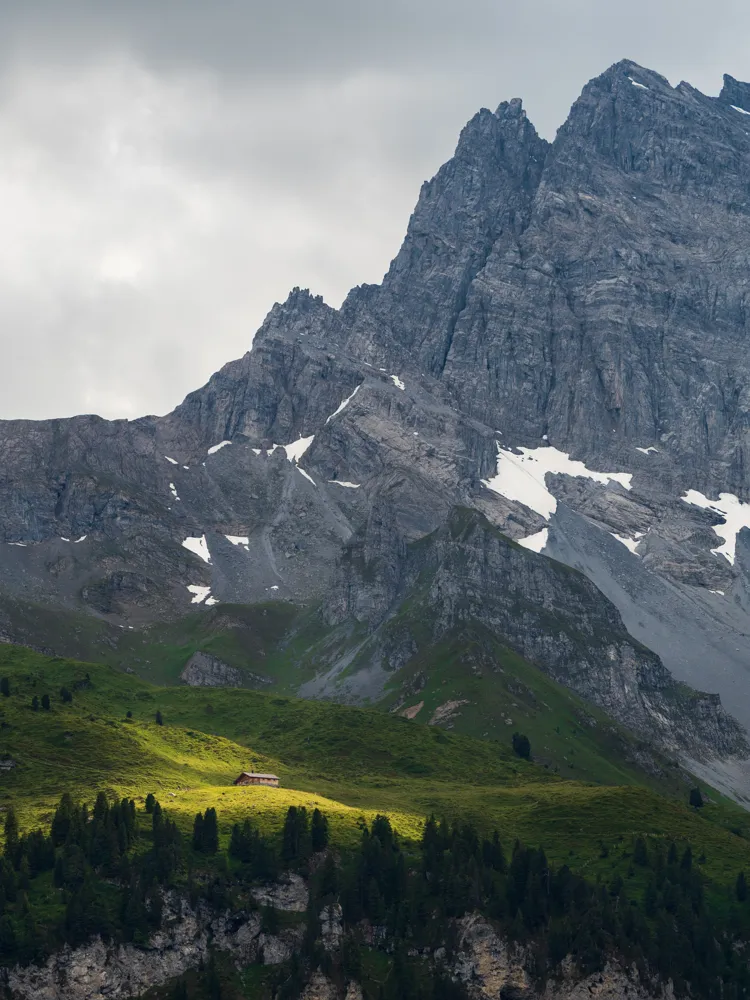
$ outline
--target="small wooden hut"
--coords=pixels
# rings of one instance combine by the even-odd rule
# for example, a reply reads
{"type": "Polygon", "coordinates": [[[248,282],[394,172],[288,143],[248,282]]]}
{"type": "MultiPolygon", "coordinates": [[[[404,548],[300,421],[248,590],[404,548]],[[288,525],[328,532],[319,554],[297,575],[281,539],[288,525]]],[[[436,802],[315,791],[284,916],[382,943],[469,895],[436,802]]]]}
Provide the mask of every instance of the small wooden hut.
{"type": "Polygon", "coordinates": [[[279,787],[279,777],[273,774],[269,774],[252,772],[243,772],[232,782],[236,786],[261,785],[272,787],[279,787]]]}

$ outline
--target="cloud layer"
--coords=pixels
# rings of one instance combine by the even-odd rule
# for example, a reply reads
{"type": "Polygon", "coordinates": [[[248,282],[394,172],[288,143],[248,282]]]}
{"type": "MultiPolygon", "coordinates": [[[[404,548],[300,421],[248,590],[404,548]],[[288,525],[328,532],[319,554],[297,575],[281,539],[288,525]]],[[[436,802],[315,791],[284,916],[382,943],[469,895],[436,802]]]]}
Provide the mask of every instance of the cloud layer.
{"type": "Polygon", "coordinates": [[[723,71],[748,79],[744,44],[750,13],[744,4],[633,0],[625,11],[598,0],[524,3],[381,0],[377,7],[343,0],[203,3],[192,0],[46,3],[30,1],[0,14],[0,417],[44,417],[94,411],[113,418],[167,411],[226,361],[245,351],[268,308],[294,285],[308,286],[336,305],[354,283],[379,280],[396,251],[421,182],[450,155],[461,126],[478,107],[520,95],[538,129],[550,139],[586,80],[625,55],[658,70],[677,83],[683,77],[707,92],[718,92],[723,71]]]}

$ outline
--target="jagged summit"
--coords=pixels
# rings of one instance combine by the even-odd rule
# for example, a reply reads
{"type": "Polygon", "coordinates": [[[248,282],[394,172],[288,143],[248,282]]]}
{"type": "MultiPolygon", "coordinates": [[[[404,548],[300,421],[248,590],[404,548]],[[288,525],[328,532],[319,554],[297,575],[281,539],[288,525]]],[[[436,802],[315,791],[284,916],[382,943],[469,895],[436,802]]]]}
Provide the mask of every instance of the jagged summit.
{"type": "Polygon", "coordinates": [[[750,83],[742,82],[734,78],[728,74],[724,74],[723,81],[723,87],[719,97],[719,101],[736,107],[740,107],[746,111],[750,111],[750,83]]]}

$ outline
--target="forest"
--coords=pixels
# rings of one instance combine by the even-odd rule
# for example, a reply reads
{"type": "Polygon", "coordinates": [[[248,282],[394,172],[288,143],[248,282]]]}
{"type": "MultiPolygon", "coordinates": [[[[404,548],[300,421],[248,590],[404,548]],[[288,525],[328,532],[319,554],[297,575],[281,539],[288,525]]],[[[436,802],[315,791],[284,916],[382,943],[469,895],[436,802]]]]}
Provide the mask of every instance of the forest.
{"type": "MultiPolygon", "coordinates": [[[[358,847],[341,852],[331,843],[328,820],[322,811],[290,806],[279,835],[263,834],[250,815],[232,827],[228,842],[222,845],[216,809],[210,807],[195,816],[191,837],[183,835],[153,794],[139,807],[132,798],[112,802],[100,791],[92,807],[63,795],[47,829],[20,833],[13,809],[5,813],[3,858],[0,862],[0,961],[3,966],[40,961],[66,943],[74,947],[99,934],[106,940],[145,944],[162,921],[164,891],[171,888],[221,911],[245,912],[258,907],[247,891],[252,885],[275,882],[293,870],[304,877],[310,889],[300,952],[266,980],[266,994],[283,1000],[299,996],[313,972],[320,969],[335,982],[360,981],[367,1000],[460,1000],[465,990],[452,974],[460,941],[460,919],[470,913],[483,913],[501,937],[525,947],[528,973],[540,985],[560,972],[560,963],[569,955],[582,976],[601,970],[613,958],[637,970],[643,983],[672,980],[677,994],[729,1000],[750,997],[747,949],[750,933],[748,890],[743,871],[722,895],[704,884],[689,844],[665,843],[639,837],[622,847],[628,861],[627,880],[618,873],[609,884],[587,880],[564,866],[552,867],[542,848],[502,843],[497,833],[485,837],[472,825],[426,819],[420,843],[401,842],[385,814],[362,822],[358,847]],[[321,913],[339,905],[343,932],[334,951],[321,938],[321,913]],[[373,978],[373,955],[378,955],[379,976],[373,978]]],[[[222,982],[213,957],[197,980],[182,979],[171,986],[174,997],[222,996],[222,982]]],[[[263,924],[270,934],[278,925],[278,913],[265,906],[263,924]]]]}

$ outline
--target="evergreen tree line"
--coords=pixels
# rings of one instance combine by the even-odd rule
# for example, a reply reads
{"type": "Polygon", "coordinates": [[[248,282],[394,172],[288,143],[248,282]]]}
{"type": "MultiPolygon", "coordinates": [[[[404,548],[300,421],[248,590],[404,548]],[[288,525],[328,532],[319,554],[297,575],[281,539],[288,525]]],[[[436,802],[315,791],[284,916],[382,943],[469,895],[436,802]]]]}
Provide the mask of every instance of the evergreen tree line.
{"type": "Polygon", "coordinates": [[[63,795],[51,821],[48,833],[38,830],[20,836],[14,810],[7,812],[4,825],[5,841],[0,867],[0,964],[38,960],[64,943],[77,946],[99,932],[106,939],[143,940],[161,924],[161,886],[168,884],[182,863],[182,840],[175,824],[166,818],[158,802],[153,808],[150,843],[145,850],[133,851],[140,837],[135,802],[126,798],[112,804],[100,791],[91,812],[86,804],[75,803],[68,793],[63,795]],[[58,891],[63,912],[56,921],[40,920],[29,901],[32,879],[51,871],[53,885],[58,891]]]}
{"type": "MultiPolygon", "coordinates": [[[[360,843],[337,862],[329,850],[329,822],[321,810],[289,807],[280,835],[267,836],[248,818],[233,826],[226,855],[220,852],[217,811],[210,807],[195,817],[192,840],[183,837],[152,794],[139,816],[134,800],[111,802],[100,792],[92,809],[63,795],[47,830],[21,834],[13,810],[6,814],[4,851],[0,864],[0,964],[39,959],[65,942],[75,946],[100,932],[105,938],[143,942],[161,925],[163,887],[187,886],[194,904],[199,897],[220,908],[240,908],[249,904],[241,888],[256,880],[270,881],[294,867],[310,878],[311,890],[303,947],[277,988],[278,998],[295,997],[316,967],[342,982],[362,975],[364,947],[379,948],[390,971],[377,989],[381,1000],[461,1000],[463,992],[428,961],[417,958],[442,948],[449,963],[457,947],[457,920],[478,910],[495,923],[500,935],[524,944],[530,952],[533,973],[541,984],[571,954],[582,974],[598,972],[615,955],[645,979],[673,979],[678,995],[688,993],[709,1000],[750,1000],[746,943],[750,942],[750,905],[745,874],[740,872],[719,903],[708,895],[690,846],[662,845],[638,837],[622,857],[629,884],[617,873],[607,885],[582,878],[565,866],[553,867],[542,850],[516,843],[507,851],[497,833],[485,837],[471,824],[426,821],[419,848],[404,849],[386,816],[377,816],[369,825],[362,821],[360,843]],[[333,955],[322,948],[320,915],[326,906],[341,905],[345,933],[340,948],[333,955]],[[48,899],[32,892],[34,880],[47,873],[59,896],[59,916],[50,924],[48,899]]],[[[279,930],[276,912],[267,908],[262,923],[268,934],[279,930]]]]}
{"type": "Polygon", "coordinates": [[[63,794],[46,832],[37,830],[21,835],[14,811],[9,809],[4,822],[4,848],[0,863],[0,965],[39,960],[65,943],[75,947],[98,933],[106,939],[144,942],[161,924],[163,887],[184,883],[185,875],[193,904],[202,896],[218,907],[232,905],[231,883],[273,879],[289,867],[304,869],[313,853],[324,850],[328,843],[328,819],[316,808],[310,817],[305,808],[289,807],[280,838],[266,836],[248,819],[232,828],[228,856],[238,866],[231,875],[224,863],[197,883],[192,875],[194,864],[211,864],[210,858],[220,853],[217,811],[211,807],[195,816],[192,839],[186,844],[175,823],[171,821],[153,794],[147,795],[140,821],[133,799],[112,803],[100,791],[92,809],[63,794]],[[47,912],[41,918],[28,898],[34,879],[50,871],[62,913],[51,923],[47,912]]]}
{"type": "MultiPolygon", "coordinates": [[[[633,873],[646,877],[646,890],[628,897],[623,878],[616,874],[608,886],[588,881],[566,867],[553,868],[542,849],[528,848],[517,842],[507,855],[497,833],[485,838],[472,825],[437,823],[433,817],[425,824],[418,865],[409,862],[386,816],[377,816],[370,828],[364,827],[359,852],[344,867],[337,880],[350,949],[362,947],[362,922],[369,924],[380,946],[397,955],[400,949],[447,949],[449,958],[455,938],[455,919],[477,910],[495,922],[501,935],[529,946],[533,973],[541,983],[571,954],[583,975],[601,971],[609,958],[617,955],[628,967],[636,966],[644,981],[673,979],[678,995],[688,992],[707,1000],[750,998],[750,978],[745,948],[750,924],[741,904],[748,898],[745,876],[741,872],[731,892],[735,902],[729,913],[708,912],[702,878],[694,868],[690,846],[680,854],[673,843],[666,851],[637,838],[633,852],[633,873]]],[[[403,983],[393,989],[393,998],[411,995],[403,983]]]]}

